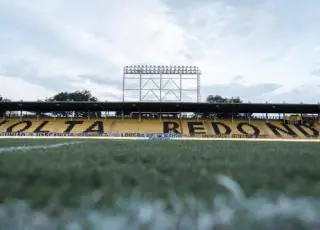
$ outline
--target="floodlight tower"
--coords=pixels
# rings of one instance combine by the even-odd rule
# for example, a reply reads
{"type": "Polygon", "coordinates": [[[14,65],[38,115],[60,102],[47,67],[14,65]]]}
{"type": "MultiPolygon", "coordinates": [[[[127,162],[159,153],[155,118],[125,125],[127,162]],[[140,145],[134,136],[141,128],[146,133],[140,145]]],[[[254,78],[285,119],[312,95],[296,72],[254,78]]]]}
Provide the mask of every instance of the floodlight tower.
{"type": "Polygon", "coordinates": [[[189,94],[196,94],[195,99],[192,99],[199,103],[201,99],[200,94],[200,80],[201,72],[197,66],[177,66],[149,65],[132,65],[123,67],[123,103],[126,99],[126,94],[129,92],[138,92],[138,101],[152,101],[156,102],[175,101],[185,101],[186,97],[190,98],[189,94]],[[153,100],[148,100],[146,96],[153,96],[153,100]],[[168,98],[171,94],[173,100],[168,98]],[[188,95],[184,95],[185,92],[188,95]],[[171,88],[169,87],[171,83],[171,88]]]}

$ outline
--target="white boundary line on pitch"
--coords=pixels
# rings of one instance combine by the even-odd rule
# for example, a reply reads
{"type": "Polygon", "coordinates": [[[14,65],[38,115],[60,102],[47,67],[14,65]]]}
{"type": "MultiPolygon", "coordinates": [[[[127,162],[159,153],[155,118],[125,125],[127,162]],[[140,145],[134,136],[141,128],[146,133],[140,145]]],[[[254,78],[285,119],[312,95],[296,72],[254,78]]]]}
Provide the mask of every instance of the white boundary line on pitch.
{"type": "MultiPolygon", "coordinates": [[[[151,139],[144,138],[138,137],[119,137],[97,136],[90,136],[92,137],[86,136],[0,136],[0,140],[3,139],[76,139],[81,140],[79,139],[91,140],[89,139],[96,140],[153,140],[151,139]]],[[[192,137],[188,138],[179,138],[165,139],[168,140],[172,140],[170,141],[179,140],[184,140],[189,141],[187,140],[212,141],[219,141],[217,140],[226,141],[243,141],[264,142],[320,142],[320,138],[318,139],[291,139],[269,138],[203,138],[192,137]]]]}
{"type": "Polygon", "coordinates": [[[3,153],[9,152],[24,151],[38,149],[47,149],[58,148],[66,146],[74,145],[76,144],[85,143],[82,141],[75,141],[71,142],[66,142],[53,144],[41,145],[29,145],[17,146],[1,147],[0,150],[0,154],[3,153]]]}

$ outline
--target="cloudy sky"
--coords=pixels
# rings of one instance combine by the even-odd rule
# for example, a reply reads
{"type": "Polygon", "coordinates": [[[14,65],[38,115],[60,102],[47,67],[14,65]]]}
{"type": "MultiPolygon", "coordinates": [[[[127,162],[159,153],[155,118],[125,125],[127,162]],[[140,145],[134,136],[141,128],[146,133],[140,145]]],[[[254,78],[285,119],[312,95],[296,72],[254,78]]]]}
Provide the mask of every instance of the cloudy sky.
{"type": "Polygon", "coordinates": [[[203,98],[210,93],[226,96],[239,96],[246,101],[294,102],[315,103],[320,102],[320,0],[157,0],[8,0],[0,0],[0,95],[15,100],[32,100],[43,99],[61,91],[68,91],[80,89],[88,89],[101,100],[121,100],[122,66],[133,64],[157,64],[198,65],[203,72],[201,80],[203,98]]]}

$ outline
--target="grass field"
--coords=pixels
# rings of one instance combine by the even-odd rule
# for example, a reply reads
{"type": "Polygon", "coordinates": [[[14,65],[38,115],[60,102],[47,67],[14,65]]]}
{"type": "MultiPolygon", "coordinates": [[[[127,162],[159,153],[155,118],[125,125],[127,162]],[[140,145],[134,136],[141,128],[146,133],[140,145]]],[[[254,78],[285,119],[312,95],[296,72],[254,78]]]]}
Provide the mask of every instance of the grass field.
{"type": "MultiPolygon", "coordinates": [[[[101,209],[121,206],[118,202],[118,198],[131,200],[150,201],[161,200],[171,208],[172,199],[203,201],[205,206],[215,210],[216,198],[219,193],[227,196],[231,192],[231,197],[244,196],[256,201],[262,197],[270,199],[268,204],[279,205],[279,197],[282,193],[291,201],[290,205],[302,197],[308,197],[315,200],[308,203],[309,207],[320,201],[320,143],[249,142],[233,141],[146,141],[68,140],[0,140],[0,202],[6,207],[11,205],[17,200],[23,200],[30,204],[32,210],[42,210],[55,203],[60,216],[62,209],[77,210],[90,202],[90,208],[101,209]],[[227,176],[237,182],[243,190],[243,194],[237,184],[230,180],[219,175],[227,176]]],[[[313,221],[311,227],[307,224],[294,229],[305,229],[316,226],[313,221]]],[[[317,208],[314,215],[319,215],[320,205],[317,208]]],[[[225,198],[226,206],[231,207],[229,202],[225,198]]],[[[0,228],[1,226],[1,211],[0,213],[0,228]]],[[[110,229],[108,228],[94,228],[98,229],[110,229]]]]}

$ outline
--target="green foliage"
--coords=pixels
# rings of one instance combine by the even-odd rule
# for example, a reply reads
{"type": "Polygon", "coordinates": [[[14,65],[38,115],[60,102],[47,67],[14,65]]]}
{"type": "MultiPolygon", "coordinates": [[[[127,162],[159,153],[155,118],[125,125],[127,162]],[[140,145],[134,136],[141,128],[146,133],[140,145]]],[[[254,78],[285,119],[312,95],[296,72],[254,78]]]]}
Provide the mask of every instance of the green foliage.
{"type": "Polygon", "coordinates": [[[76,101],[74,102],[80,101],[78,102],[85,101],[98,101],[98,99],[96,97],[92,96],[91,92],[87,90],[82,90],[84,91],[67,92],[63,92],[59,93],[48,99],[45,100],[50,102],[55,101],[76,101]]]}
{"type": "MultiPolygon", "coordinates": [[[[234,98],[233,97],[231,98],[223,97],[219,95],[210,95],[206,98],[206,102],[208,103],[215,104],[239,104],[244,102],[238,97],[234,98]]],[[[199,113],[198,116],[205,118],[231,118],[232,116],[235,118],[242,116],[248,118],[251,116],[252,116],[252,114],[248,114],[230,113],[199,113]]]]}
{"type": "MultiPolygon", "coordinates": [[[[9,102],[10,100],[6,98],[4,98],[1,94],[0,97],[0,102],[9,102]]],[[[2,110],[0,105],[0,117],[4,117],[2,116],[7,112],[3,110],[2,110]]]]}
{"type": "Polygon", "coordinates": [[[218,103],[222,104],[231,103],[242,103],[242,101],[239,97],[233,98],[234,97],[230,98],[225,98],[219,95],[209,95],[206,100],[206,102],[211,103],[218,103]]]}
{"type": "MultiPolygon", "coordinates": [[[[92,95],[90,91],[87,90],[79,91],[80,90],[73,92],[61,92],[57,94],[52,97],[46,99],[45,101],[48,102],[59,102],[57,101],[64,102],[94,102],[98,101],[98,99],[92,95]]],[[[56,112],[53,114],[63,117],[69,117],[75,115],[73,116],[81,118],[83,117],[87,117],[89,116],[93,118],[101,117],[101,112],[80,112],[66,111],[64,112],[56,112]]]]}

